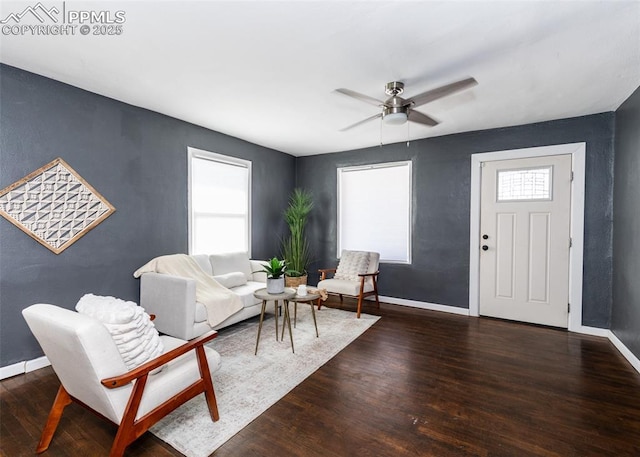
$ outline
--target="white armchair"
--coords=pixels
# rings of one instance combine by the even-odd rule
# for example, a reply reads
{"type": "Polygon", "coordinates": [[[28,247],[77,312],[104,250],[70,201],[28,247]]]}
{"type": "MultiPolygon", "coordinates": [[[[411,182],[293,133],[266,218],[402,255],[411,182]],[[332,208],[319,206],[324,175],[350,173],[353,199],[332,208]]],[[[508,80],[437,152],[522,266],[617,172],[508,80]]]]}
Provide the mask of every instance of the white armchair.
{"type": "MultiPolygon", "coordinates": [[[[379,262],[380,256],[378,252],[354,251],[342,250],[341,257],[337,268],[325,269],[320,269],[320,281],[317,287],[320,289],[324,289],[330,294],[338,294],[342,302],[344,295],[351,296],[358,299],[357,312],[357,318],[360,318],[363,299],[368,296],[375,295],[376,303],[379,309],[379,303],[377,283],[379,272],[379,262]],[[335,274],[331,279],[326,276],[331,273],[335,274]]],[[[318,310],[321,306],[321,302],[318,299],[318,310]]]]}
{"type": "Polygon", "coordinates": [[[23,310],[22,314],[51,364],[61,383],[35,453],[47,450],[60,421],[64,408],[74,401],[116,424],[118,428],[110,453],[111,457],[123,455],[126,447],[165,415],[200,393],[204,393],[212,420],[217,421],[219,417],[211,375],[220,365],[219,353],[203,345],[217,336],[215,331],[189,342],[166,336],[160,336],[166,353],[128,372],[126,366],[109,331],[100,321],[92,317],[49,304],[35,304],[23,310]],[[164,367],[158,374],[151,374],[160,367],[164,367]]]}

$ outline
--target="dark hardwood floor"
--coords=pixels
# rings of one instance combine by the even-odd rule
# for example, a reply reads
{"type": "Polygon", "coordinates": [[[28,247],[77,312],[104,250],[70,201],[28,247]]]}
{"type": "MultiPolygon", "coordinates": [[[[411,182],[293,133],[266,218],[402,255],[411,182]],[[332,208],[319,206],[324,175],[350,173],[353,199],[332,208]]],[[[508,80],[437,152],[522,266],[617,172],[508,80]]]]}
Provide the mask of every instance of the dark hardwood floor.
{"type": "MultiPolygon", "coordinates": [[[[214,456],[556,456],[640,456],[640,376],[608,340],[540,327],[485,318],[473,318],[382,304],[378,323],[215,452],[214,456]]],[[[32,455],[59,383],[50,367],[0,382],[0,454],[9,457],[32,455]]],[[[68,407],[46,456],[107,456],[116,428],[74,404],[68,407]]],[[[182,455],[148,432],[127,449],[126,456],[178,456],[182,455]]],[[[345,309],[354,309],[353,302],[344,302],[345,309]]],[[[378,312],[369,304],[363,311],[378,312]]]]}

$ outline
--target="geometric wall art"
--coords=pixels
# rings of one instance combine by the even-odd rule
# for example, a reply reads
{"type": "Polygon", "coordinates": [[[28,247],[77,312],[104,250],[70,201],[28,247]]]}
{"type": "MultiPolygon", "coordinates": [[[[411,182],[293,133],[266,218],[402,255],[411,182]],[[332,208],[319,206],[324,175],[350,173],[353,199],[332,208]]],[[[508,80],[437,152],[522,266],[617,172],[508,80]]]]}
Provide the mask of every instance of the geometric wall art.
{"type": "Polygon", "coordinates": [[[116,209],[65,162],[58,158],[0,191],[0,214],[31,237],[58,255],[113,213],[116,209]]]}

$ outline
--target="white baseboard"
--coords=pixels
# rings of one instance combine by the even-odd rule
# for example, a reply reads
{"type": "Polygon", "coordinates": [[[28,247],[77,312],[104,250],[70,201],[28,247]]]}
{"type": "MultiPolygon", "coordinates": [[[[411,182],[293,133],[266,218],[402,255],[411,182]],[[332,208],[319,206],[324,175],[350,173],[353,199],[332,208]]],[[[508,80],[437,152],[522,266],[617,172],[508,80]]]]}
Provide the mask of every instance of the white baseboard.
{"type": "Polygon", "coordinates": [[[29,361],[25,361],[25,373],[26,373],[37,370],[38,369],[46,367],[51,365],[47,357],[43,356],[29,361]]]}
{"type": "Polygon", "coordinates": [[[640,373],[640,359],[633,354],[617,337],[612,331],[608,330],[609,335],[608,336],[609,339],[623,356],[628,360],[638,373],[640,373]]]}
{"type": "Polygon", "coordinates": [[[469,316],[469,309],[446,305],[437,304],[419,301],[397,298],[395,297],[379,296],[379,300],[384,303],[395,304],[418,308],[424,309],[444,312],[461,315],[469,316]]]}
{"type": "Polygon", "coordinates": [[[0,368],[0,379],[4,379],[25,373],[25,362],[20,362],[11,365],[5,366],[0,368]]]}
{"type": "Polygon", "coordinates": [[[8,366],[0,367],[0,380],[37,370],[38,369],[51,365],[46,355],[38,358],[26,361],[19,362],[8,366]]]}
{"type": "Polygon", "coordinates": [[[607,329],[599,328],[584,326],[580,326],[574,331],[577,333],[585,334],[595,336],[607,338],[609,337],[610,331],[607,329]]]}

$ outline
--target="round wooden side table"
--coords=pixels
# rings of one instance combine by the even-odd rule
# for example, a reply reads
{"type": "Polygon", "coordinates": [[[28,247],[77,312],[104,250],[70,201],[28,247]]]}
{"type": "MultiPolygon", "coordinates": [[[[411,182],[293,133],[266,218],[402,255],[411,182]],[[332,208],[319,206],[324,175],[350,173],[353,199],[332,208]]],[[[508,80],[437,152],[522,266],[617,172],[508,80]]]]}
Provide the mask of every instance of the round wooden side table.
{"type": "Polygon", "coordinates": [[[274,301],[276,340],[278,342],[278,302],[282,299],[284,306],[284,314],[282,339],[284,335],[284,327],[285,323],[288,324],[292,350],[294,352],[293,340],[288,309],[288,300],[292,298],[296,295],[295,289],[285,288],[284,292],[280,294],[274,294],[268,293],[265,287],[254,292],[254,296],[258,299],[262,300],[262,305],[259,325],[256,343],[255,353],[253,354],[257,355],[260,338],[267,302],[268,301],[274,301]]]}

